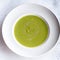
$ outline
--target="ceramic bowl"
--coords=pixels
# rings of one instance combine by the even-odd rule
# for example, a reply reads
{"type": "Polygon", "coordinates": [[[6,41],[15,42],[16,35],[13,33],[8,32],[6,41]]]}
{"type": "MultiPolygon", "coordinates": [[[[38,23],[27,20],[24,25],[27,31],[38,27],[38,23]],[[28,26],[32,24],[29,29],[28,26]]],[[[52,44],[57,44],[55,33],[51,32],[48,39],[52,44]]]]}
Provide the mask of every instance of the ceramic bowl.
{"type": "Polygon", "coordinates": [[[34,57],[39,56],[50,50],[56,43],[58,39],[59,35],[59,24],[57,19],[55,15],[47,8],[40,5],[34,4],[23,4],[21,5],[20,5],[12,10],[6,17],[3,23],[2,30],[2,35],[7,46],[14,52],[19,55],[27,57],[34,57]],[[12,33],[13,26],[17,19],[18,19],[22,16],[26,15],[30,15],[30,14],[39,16],[43,17],[48,24],[49,25],[49,29],[50,33],[49,31],[49,36],[46,42],[43,44],[34,48],[31,48],[20,45],[16,42],[13,36],[13,31],[12,33]]]}

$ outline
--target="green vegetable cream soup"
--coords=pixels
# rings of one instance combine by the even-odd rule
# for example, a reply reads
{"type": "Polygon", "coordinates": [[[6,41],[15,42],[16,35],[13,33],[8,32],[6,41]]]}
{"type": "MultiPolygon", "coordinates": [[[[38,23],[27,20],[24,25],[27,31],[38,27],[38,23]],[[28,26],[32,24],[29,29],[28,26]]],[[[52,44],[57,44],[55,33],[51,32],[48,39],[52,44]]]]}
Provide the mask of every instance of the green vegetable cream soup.
{"type": "Polygon", "coordinates": [[[31,15],[26,15],[28,16],[24,16],[18,20],[14,26],[14,34],[15,38],[18,42],[19,43],[23,45],[23,46],[30,47],[35,47],[40,45],[44,43],[46,40],[48,36],[48,26],[44,20],[43,18],[37,16],[31,15]]]}

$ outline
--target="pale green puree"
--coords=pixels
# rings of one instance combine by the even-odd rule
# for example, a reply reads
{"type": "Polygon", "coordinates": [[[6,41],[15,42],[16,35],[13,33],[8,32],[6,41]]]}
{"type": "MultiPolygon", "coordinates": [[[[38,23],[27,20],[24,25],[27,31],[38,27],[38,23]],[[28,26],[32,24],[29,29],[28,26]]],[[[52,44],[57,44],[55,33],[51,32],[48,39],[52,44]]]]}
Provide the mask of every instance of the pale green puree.
{"type": "Polygon", "coordinates": [[[14,35],[17,41],[24,46],[29,47],[34,47],[38,46],[42,44],[46,41],[48,34],[48,26],[44,20],[40,17],[32,15],[26,15],[28,16],[24,16],[17,21],[14,27],[14,35]]]}

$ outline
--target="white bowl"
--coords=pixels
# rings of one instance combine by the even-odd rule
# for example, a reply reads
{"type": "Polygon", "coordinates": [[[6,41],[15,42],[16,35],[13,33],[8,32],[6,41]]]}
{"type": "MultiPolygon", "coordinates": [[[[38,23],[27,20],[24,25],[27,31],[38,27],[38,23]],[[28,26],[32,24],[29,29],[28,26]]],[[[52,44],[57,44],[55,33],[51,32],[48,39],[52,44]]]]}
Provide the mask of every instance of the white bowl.
{"type": "Polygon", "coordinates": [[[44,53],[51,49],[56,43],[58,39],[59,35],[59,24],[57,19],[53,13],[48,9],[40,5],[34,4],[24,4],[22,5],[21,5],[12,10],[6,17],[3,24],[2,29],[2,34],[5,42],[8,47],[14,52],[19,55],[28,57],[32,57],[39,56],[44,53]],[[13,26],[17,19],[21,17],[22,16],[27,15],[31,15],[29,14],[41,16],[45,19],[49,26],[49,32],[50,30],[49,36],[46,42],[43,44],[34,48],[30,48],[26,47],[23,46],[18,44],[15,40],[13,36],[12,30],[13,28],[13,26]]]}

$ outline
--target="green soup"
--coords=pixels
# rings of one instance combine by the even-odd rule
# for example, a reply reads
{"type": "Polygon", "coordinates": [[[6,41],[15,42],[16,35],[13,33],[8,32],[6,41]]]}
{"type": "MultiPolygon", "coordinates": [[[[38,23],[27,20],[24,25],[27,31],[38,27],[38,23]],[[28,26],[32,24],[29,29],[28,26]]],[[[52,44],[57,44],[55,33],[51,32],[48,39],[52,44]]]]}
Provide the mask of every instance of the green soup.
{"type": "Polygon", "coordinates": [[[14,35],[16,40],[21,44],[27,47],[34,47],[38,46],[42,44],[46,41],[48,34],[48,26],[45,21],[41,18],[37,16],[31,15],[26,15],[28,16],[24,16],[18,20],[14,26],[14,35]]]}

